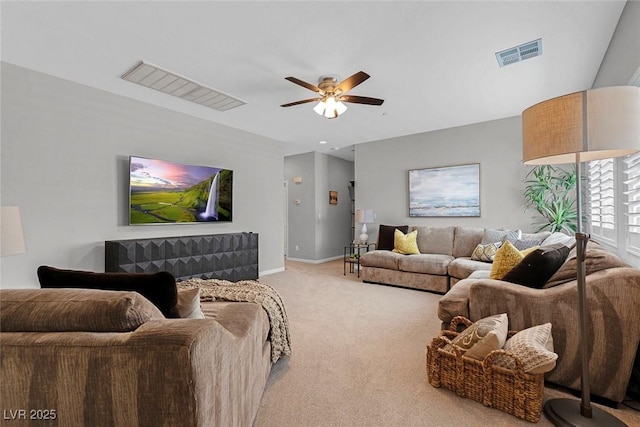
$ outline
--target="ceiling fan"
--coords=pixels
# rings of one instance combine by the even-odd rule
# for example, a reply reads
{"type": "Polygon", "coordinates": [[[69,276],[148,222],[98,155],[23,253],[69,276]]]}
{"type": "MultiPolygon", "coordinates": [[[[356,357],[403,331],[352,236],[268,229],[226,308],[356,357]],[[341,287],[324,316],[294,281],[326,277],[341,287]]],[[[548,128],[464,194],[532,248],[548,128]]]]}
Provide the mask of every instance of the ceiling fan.
{"type": "Polygon", "coordinates": [[[306,99],[281,105],[281,107],[288,107],[311,102],[319,101],[314,110],[319,114],[329,118],[334,118],[346,111],[347,107],[344,103],[355,103],[381,106],[384,100],[376,98],[367,97],[345,94],[349,91],[366,80],[370,77],[366,72],[359,71],[338,84],[337,78],[332,76],[324,76],[320,78],[317,86],[303,81],[295,77],[285,77],[286,80],[299,85],[317,93],[320,97],[306,99]]]}

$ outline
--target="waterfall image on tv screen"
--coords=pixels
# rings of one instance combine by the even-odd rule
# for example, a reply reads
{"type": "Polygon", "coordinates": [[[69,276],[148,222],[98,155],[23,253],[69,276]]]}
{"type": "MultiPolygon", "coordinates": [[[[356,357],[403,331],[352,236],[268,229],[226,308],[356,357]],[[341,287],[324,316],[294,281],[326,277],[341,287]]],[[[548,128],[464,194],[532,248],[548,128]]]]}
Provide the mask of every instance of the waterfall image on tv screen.
{"type": "Polygon", "coordinates": [[[232,221],[232,185],[233,171],[214,167],[190,165],[160,160],[130,156],[130,224],[154,224],[232,221]]]}

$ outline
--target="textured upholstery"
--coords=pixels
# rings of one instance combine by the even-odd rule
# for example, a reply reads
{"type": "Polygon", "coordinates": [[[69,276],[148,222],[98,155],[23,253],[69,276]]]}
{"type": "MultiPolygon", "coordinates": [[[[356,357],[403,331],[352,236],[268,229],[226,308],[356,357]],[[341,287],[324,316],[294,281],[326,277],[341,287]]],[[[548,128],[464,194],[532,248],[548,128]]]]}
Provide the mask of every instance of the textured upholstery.
{"type": "Polygon", "coordinates": [[[266,339],[269,326],[265,311],[258,304],[210,302],[203,304],[203,309],[212,319],[151,319],[132,332],[4,332],[0,334],[0,391],[4,408],[54,408],[57,415],[56,425],[68,427],[83,426],[251,426],[255,418],[270,369],[270,344],[266,339]]]}
{"type": "Polygon", "coordinates": [[[439,254],[452,256],[453,251],[454,231],[454,227],[450,226],[451,227],[412,227],[412,229],[418,231],[417,242],[419,250],[421,254],[439,254]]]}
{"type": "Polygon", "coordinates": [[[457,226],[454,231],[453,254],[454,258],[465,257],[470,257],[476,247],[482,240],[484,232],[484,229],[480,228],[473,228],[457,226]]]}
{"type": "MultiPolygon", "coordinates": [[[[545,376],[548,381],[578,390],[580,386],[580,370],[577,285],[575,279],[548,289],[534,289],[499,280],[467,278],[458,282],[439,302],[438,315],[445,328],[454,316],[463,315],[473,321],[493,314],[508,313],[511,330],[520,330],[549,322],[552,326],[554,347],[559,356],[556,367],[545,376]]],[[[617,267],[594,272],[586,277],[589,316],[588,340],[591,393],[618,402],[624,399],[640,338],[640,312],[637,308],[640,297],[640,269],[617,267]]]]}
{"type": "Polygon", "coordinates": [[[486,262],[474,260],[467,257],[461,257],[459,258],[455,258],[449,265],[448,270],[448,274],[453,278],[459,279],[463,279],[469,277],[473,272],[481,270],[482,271],[486,270],[487,271],[491,271],[492,264],[486,262]]]}
{"type": "Polygon", "coordinates": [[[136,329],[149,320],[165,318],[159,309],[137,292],[126,292],[78,289],[0,289],[0,331],[5,332],[62,332],[75,331],[98,332],[128,332],[136,329]]]}
{"type": "Polygon", "coordinates": [[[534,233],[522,233],[521,239],[524,240],[538,240],[543,241],[549,237],[552,233],[549,231],[540,231],[542,232],[534,233]]]}
{"type": "Polygon", "coordinates": [[[398,260],[398,269],[402,271],[428,274],[446,276],[448,267],[453,258],[451,255],[432,254],[418,254],[406,256],[398,260]]]}
{"type": "Polygon", "coordinates": [[[467,276],[477,269],[490,269],[492,264],[468,260],[457,262],[457,258],[462,257],[469,258],[477,245],[482,240],[484,229],[455,226],[437,227],[413,226],[408,229],[417,232],[417,244],[421,254],[403,255],[397,254],[390,251],[377,249],[363,254],[360,260],[362,267],[362,279],[367,282],[386,284],[431,291],[438,293],[444,293],[448,290],[450,285],[467,276]]]}
{"type": "Polygon", "coordinates": [[[444,329],[448,328],[449,324],[453,318],[459,315],[470,319],[469,310],[469,286],[474,283],[476,280],[468,278],[460,280],[452,286],[450,290],[439,300],[438,309],[438,316],[440,320],[442,320],[444,329]]]}
{"type": "Polygon", "coordinates": [[[449,288],[449,276],[445,276],[417,273],[374,267],[362,268],[361,277],[366,282],[377,283],[404,287],[434,292],[444,294],[449,288]]]}
{"type": "MultiPolygon", "coordinates": [[[[474,250],[482,240],[486,229],[460,226],[430,227],[422,226],[410,226],[409,231],[418,231],[416,242],[421,254],[402,255],[378,248],[362,255],[360,259],[362,270],[361,277],[367,282],[394,285],[411,288],[432,291],[438,293],[444,293],[459,280],[467,278],[476,271],[490,271],[492,267],[491,263],[469,259],[474,250]]],[[[546,232],[530,234],[522,234],[528,238],[541,240],[547,237],[552,233],[546,232]]],[[[394,229],[390,227],[387,232],[394,229]]]]}
{"type": "Polygon", "coordinates": [[[377,249],[372,251],[367,252],[361,255],[360,262],[362,266],[373,266],[393,270],[398,270],[398,266],[399,260],[406,256],[404,255],[393,252],[389,250],[379,250],[377,249]]]}

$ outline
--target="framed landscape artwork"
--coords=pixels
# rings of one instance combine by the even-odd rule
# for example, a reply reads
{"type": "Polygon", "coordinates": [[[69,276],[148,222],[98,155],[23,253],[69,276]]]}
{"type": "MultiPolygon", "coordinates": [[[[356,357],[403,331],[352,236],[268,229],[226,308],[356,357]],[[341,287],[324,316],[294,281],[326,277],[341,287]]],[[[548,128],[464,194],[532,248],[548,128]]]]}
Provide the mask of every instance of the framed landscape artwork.
{"type": "Polygon", "coordinates": [[[480,217],[479,164],[409,170],[409,217],[480,217]]]}

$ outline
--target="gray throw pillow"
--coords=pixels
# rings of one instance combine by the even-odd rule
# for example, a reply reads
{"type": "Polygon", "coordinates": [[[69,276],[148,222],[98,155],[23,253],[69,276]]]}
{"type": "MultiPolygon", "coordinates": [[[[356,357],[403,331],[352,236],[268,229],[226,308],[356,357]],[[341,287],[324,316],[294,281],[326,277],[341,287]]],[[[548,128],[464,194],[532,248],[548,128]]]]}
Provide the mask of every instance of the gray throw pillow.
{"type": "Polygon", "coordinates": [[[507,238],[506,240],[510,241],[514,246],[517,249],[521,251],[527,249],[531,248],[535,246],[541,246],[543,240],[539,239],[515,239],[507,238]]]}
{"type": "Polygon", "coordinates": [[[516,240],[521,238],[522,234],[521,230],[503,230],[497,229],[485,228],[481,244],[486,244],[490,243],[501,242],[507,239],[512,239],[516,240]]]}

